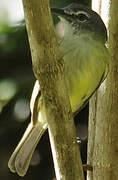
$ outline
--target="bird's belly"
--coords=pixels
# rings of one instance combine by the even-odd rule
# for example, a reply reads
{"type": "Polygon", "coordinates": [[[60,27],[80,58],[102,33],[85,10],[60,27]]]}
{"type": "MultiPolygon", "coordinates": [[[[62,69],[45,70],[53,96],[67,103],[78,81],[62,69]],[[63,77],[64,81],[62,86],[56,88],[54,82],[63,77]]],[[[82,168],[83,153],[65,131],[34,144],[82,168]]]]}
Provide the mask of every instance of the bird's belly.
{"type": "Polygon", "coordinates": [[[102,79],[104,79],[104,75],[106,76],[108,69],[108,61],[109,57],[108,52],[106,48],[102,43],[98,41],[94,41],[92,38],[90,39],[83,38],[73,42],[73,44],[71,40],[71,46],[69,46],[70,49],[68,51],[68,43],[63,43],[61,48],[63,53],[66,52],[64,55],[65,73],[65,79],[69,97],[72,110],[74,112],[78,111],[84,104],[98,87],[99,87],[100,84],[102,79]]]}
{"type": "Polygon", "coordinates": [[[92,62],[87,63],[87,67],[86,64],[84,64],[83,69],[79,69],[79,67],[73,67],[69,66],[70,70],[68,69],[66,73],[66,83],[69,97],[72,110],[72,112],[75,112],[79,110],[89,98],[97,88],[100,84],[101,80],[103,77],[105,69],[105,65],[103,61],[102,62],[95,65],[95,63],[94,62],[94,67],[92,62]],[[75,70],[74,72],[72,69],[73,69],[75,70]],[[101,67],[98,67],[99,66],[101,67]]]}
{"type": "Polygon", "coordinates": [[[84,79],[83,80],[79,80],[69,85],[72,87],[67,87],[72,90],[70,91],[69,92],[69,96],[71,107],[73,112],[75,112],[85,103],[88,98],[92,93],[94,91],[94,87],[92,85],[90,80],[84,79]]]}
{"type": "Polygon", "coordinates": [[[81,78],[81,74],[80,77],[77,78],[73,81],[69,81],[73,83],[72,84],[68,84],[67,88],[69,93],[69,97],[72,110],[72,112],[75,112],[81,108],[81,107],[88,99],[99,85],[99,81],[96,81],[94,77],[85,75],[84,74],[81,78]]]}

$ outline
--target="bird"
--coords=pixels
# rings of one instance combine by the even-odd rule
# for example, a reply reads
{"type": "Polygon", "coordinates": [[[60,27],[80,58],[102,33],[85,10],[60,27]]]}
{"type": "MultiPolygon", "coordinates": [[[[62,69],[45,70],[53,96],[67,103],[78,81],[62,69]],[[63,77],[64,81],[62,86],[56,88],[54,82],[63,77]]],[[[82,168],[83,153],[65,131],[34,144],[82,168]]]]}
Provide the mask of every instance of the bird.
{"type": "MultiPolygon", "coordinates": [[[[104,23],[99,15],[94,11],[90,8],[80,4],[73,3],[63,8],[51,8],[51,12],[55,14],[59,17],[60,21],[55,27],[55,31],[59,44],[59,48],[63,58],[65,81],[72,111],[73,116],[82,109],[82,108],[105,79],[107,77],[109,64],[109,54],[107,46],[106,48],[107,36],[107,30],[104,23]]],[[[11,156],[7,165],[14,174],[15,172],[20,176],[24,176],[27,171],[34,151],[43,134],[46,130],[48,128],[48,124],[46,118],[44,105],[39,82],[36,80],[33,91],[30,104],[31,114],[31,121],[28,126],[21,140],[11,156]]]]}

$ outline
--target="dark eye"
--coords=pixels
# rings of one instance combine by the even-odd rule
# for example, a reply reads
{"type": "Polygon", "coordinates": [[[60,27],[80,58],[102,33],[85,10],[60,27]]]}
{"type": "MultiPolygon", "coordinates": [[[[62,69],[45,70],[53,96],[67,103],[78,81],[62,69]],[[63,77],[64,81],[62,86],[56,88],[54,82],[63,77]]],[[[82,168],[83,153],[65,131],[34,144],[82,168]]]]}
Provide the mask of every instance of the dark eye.
{"type": "Polygon", "coordinates": [[[78,15],[78,19],[80,22],[84,22],[88,20],[89,19],[88,16],[84,15],[86,14],[81,13],[79,14],[78,15]]]}

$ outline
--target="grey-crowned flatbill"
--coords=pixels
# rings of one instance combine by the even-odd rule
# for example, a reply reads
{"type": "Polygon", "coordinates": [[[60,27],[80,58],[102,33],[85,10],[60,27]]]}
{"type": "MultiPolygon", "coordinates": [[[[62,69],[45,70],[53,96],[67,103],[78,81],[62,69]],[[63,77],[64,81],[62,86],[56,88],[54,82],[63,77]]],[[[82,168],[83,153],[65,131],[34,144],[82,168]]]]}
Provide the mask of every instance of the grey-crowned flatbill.
{"type": "MultiPolygon", "coordinates": [[[[109,58],[109,54],[105,44],[107,40],[107,31],[105,26],[100,16],[89,8],[82,5],[76,4],[74,3],[64,8],[51,8],[52,13],[57,14],[60,19],[58,26],[57,24],[56,32],[64,62],[65,70],[65,80],[72,110],[73,115],[80,110],[104,80],[106,78],[108,71],[109,58]]],[[[30,105],[31,109],[31,121],[15,151],[13,153],[8,163],[8,165],[11,171],[19,174],[17,175],[24,176],[26,173],[28,168],[34,151],[42,135],[48,127],[48,126],[45,114],[45,109],[43,103],[43,98],[40,90],[40,86],[38,81],[36,81],[33,92],[30,105]]]]}

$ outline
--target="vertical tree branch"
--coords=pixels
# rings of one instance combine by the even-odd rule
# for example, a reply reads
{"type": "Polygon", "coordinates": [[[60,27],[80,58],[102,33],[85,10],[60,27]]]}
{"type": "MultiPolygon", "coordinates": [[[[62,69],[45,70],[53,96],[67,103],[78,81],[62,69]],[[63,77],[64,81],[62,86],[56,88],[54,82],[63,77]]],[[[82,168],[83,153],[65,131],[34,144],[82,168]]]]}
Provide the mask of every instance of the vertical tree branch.
{"type": "Polygon", "coordinates": [[[57,42],[54,31],[52,20],[50,13],[49,2],[48,0],[23,0],[24,9],[25,13],[25,17],[28,34],[29,39],[32,58],[33,67],[36,78],[39,80],[41,88],[41,93],[42,93],[46,111],[46,115],[48,123],[51,145],[53,152],[53,156],[55,167],[56,172],[57,180],[70,180],[74,179],[83,180],[83,173],[79,150],[76,141],[75,129],[68,97],[65,85],[64,76],[64,67],[60,52],[59,51],[57,42]]]}
{"type": "MultiPolygon", "coordinates": [[[[87,126],[89,126],[88,130],[89,128],[88,135],[89,138],[88,139],[88,147],[87,160],[87,164],[91,165],[92,167],[93,165],[93,156],[94,148],[95,138],[96,122],[96,116],[97,100],[97,92],[96,92],[91,99],[89,105],[90,103],[89,108],[89,125],[87,126]]],[[[89,171],[88,170],[87,175],[88,180],[93,180],[93,172],[91,171],[89,171]]]]}
{"type": "MultiPolygon", "coordinates": [[[[117,8],[118,10],[118,5],[117,0],[109,0],[109,6],[106,6],[111,8],[106,10],[109,11],[109,46],[110,58],[109,73],[106,81],[99,89],[97,94],[96,109],[92,103],[93,110],[96,114],[95,121],[95,130],[93,134],[94,135],[95,133],[95,137],[93,153],[93,179],[96,180],[102,180],[100,179],[109,180],[117,180],[118,178],[118,143],[117,144],[118,136],[118,109],[117,111],[118,103],[118,79],[117,81],[118,73],[118,50],[117,52],[118,46],[118,13],[117,8]]],[[[88,176],[88,180],[92,180],[92,176],[88,176]]],[[[103,5],[104,1],[102,1],[102,7],[105,8],[103,5]]],[[[90,151],[90,149],[87,150],[90,151]]]]}

